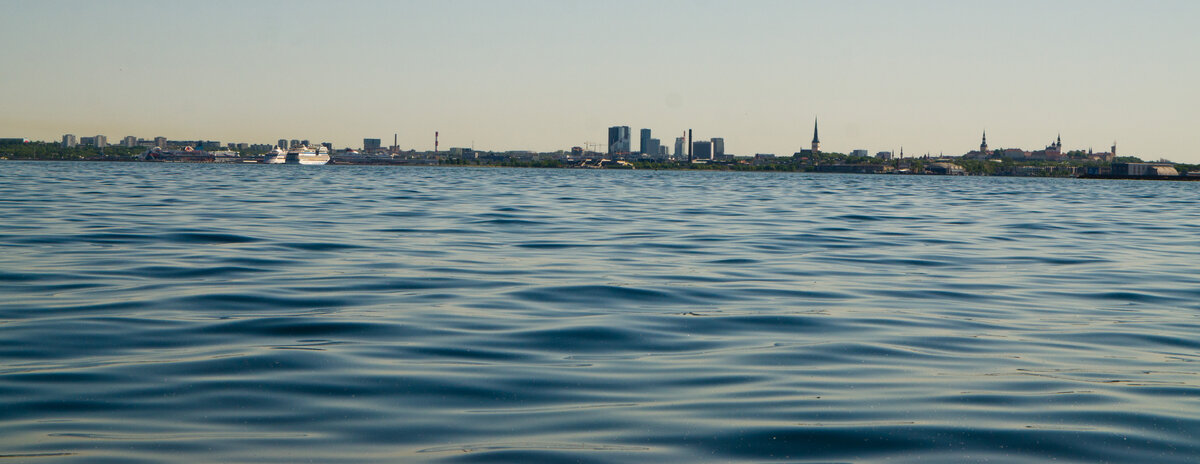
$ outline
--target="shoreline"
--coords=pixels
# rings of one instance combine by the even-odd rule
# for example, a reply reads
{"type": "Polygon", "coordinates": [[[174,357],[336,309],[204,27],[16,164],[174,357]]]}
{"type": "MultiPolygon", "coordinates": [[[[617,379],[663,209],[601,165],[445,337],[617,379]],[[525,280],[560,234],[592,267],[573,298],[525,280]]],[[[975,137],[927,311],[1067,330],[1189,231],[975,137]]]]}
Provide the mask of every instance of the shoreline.
{"type": "MultiPolygon", "coordinates": [[[[972,177],[1037,178],[1055,178],[1097,180],[1136,180],[1159,181],[1200,181],[1200,176],[1143,176],[1109,175],[1048,176],[1026,175],[981,174],[957,174],[874,172],[826,172],[815,170],[783,169],[736,169],[721,165],[702,165],[711,167],[698,168],[686,167],[658,166],[650,168],[604,168],[569,166],[548,166],[485,164],[373,163],[341,163],[329,162],[329,166],[435,167],[511,168],[516,169],[553,169],[621,171],[637,170],[664,171],[703,171],[748,172],[801,173],[822,175],[829,174],[856,174],[881,176],[972,177]]],[[[88,162],[109,163],[186,164],[243,165],[261,165],[256,161],[226,162],[156,161],[145,161],[133,159],[20,159],[0,158],[0,162],[88,162]]]]}

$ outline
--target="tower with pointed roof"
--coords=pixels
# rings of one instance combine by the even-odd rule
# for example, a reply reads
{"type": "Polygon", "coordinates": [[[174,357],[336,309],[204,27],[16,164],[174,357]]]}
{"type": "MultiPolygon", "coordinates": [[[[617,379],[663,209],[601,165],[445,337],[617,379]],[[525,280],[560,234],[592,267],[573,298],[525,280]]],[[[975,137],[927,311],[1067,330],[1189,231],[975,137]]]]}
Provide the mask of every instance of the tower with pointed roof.
{"type": "Polygon", "coordinates": [[[814,120],[814,135],[812,140],[811,149],[813,155],[819,154],[819,149],[820,143],[818,135],[818,125],[816,117],[814,120]]]}
{"type": "Polygon", "coordinates": [[[980,153],[984,155],[985,156],[989,154],[988,149],[986,138],[986,130],[983,131],[981,146],[980,144],[980,153]]]}

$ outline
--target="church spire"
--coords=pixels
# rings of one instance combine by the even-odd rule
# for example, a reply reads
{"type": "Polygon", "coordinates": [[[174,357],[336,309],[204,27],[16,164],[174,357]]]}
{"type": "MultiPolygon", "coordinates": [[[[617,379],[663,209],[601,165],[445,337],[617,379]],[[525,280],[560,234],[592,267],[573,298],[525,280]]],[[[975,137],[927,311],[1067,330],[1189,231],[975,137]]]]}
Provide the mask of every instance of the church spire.
{"type": "Polygon", "coordinates": [[[811,150],[814,155],[819,153],[819,147],[820,143],[818,135],[818,127],[817,120],[818,119],[814,118],[814,134],[812,142],[812,150],[811,150]]]}
{"type": "Polygon", "coordinates": [[[980,153],[987,155],[988,153],[988,148],[986,138],[986,130],[983,131],[981,146],[980,144],[980,153]]]}

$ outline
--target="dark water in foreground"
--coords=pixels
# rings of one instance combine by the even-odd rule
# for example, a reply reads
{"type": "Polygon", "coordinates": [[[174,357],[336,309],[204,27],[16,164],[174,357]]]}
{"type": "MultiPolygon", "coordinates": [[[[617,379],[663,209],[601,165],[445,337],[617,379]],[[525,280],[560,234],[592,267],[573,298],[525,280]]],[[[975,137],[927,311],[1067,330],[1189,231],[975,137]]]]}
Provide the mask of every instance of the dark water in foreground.
{"type": "Polygon", "coordinates": [[[675,172],[0,162],[0,458],[32,462],[809,462],[1026,462],[1195,462],[1200,453],[1200,183],[675,172]]]}

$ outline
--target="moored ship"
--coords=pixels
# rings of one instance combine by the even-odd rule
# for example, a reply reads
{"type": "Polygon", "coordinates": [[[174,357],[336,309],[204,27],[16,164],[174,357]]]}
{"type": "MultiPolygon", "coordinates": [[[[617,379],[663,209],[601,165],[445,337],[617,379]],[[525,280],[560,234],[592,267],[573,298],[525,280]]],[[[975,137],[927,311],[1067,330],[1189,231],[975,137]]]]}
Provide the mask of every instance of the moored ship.
{"type": "Polygon", "coordinates": [[[273,149],[264,154],[260,162],[264,164],[284,164],[286,157],[286,152],[278,147],[274,147],[273,149]]]}
{"type": "Polygon", "coordinates": [[[330,161],[329,150],[324,146],[311,147],[305,146],[300,147],[289,150],[285,156],[284,164],[319,165],[327,164],[330,161]]]}

